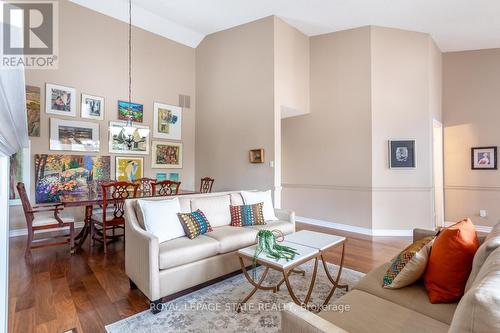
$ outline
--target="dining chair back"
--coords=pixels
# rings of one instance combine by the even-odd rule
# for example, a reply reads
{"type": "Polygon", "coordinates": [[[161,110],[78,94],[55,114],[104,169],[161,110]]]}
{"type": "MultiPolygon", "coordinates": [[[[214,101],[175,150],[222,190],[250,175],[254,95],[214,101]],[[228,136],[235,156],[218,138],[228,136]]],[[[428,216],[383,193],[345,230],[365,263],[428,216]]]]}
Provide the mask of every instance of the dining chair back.
{"type": "Polygon", "coordinates": [[[212,188],[214,181],[214,179],[209,177],[203,177],[205,178],[201,178],[200,189],[200,193],[210,193],[212,192],[212,188]]]}
{"type": "Polygon", "coordinates": [[[152,184],[152,189],[154,197],[155,196],[167,196],[178,195],[181,183],[182,182],[178,182],[169,180],[163,180],[165,181],[156,182],[152,184]]]}
{"type": "Polygon", "coordinates": [[[156,183],[156,179],[144,177],[139,179],[135,182],[137,182],[140,184],[139,188],[139,192],[143,195],[141,196],[153,196],[152,185],[155,181],[156,183]]]}

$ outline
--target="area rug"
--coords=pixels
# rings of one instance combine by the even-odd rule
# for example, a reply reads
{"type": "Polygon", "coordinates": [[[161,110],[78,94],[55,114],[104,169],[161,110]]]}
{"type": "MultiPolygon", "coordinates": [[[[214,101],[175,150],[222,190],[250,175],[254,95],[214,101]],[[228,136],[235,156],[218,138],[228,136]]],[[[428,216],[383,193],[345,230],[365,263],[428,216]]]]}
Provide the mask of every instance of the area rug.
{"type": "MultiPolygon", "coordinates": [[[[240,314],[235,311],[237,303],[242,299],[253,289],[243,275],[238,275],[166,303],[161,313],[154,315],[148,310],[106,326],[107,333],[163,332],[195,333],[208,332],[227,333],[240,332],[280,332],[281,311],[292,300],[284,284],[278,292],[258,290],[246,304],[240,314]]],[[[314,264],[310,262],[299,267],[306,271],[305,277],[298,274],[291,274],[290,281],[297,296],[303,300],[307,292],[314,264]]],[[[332,287],[320,263],[316,283],[311,300],[313,304],[322,304],[332,287]]],[[[365,274],[344,268],[341,277],[341,284],[348,284],[351,288],[365,274]]],[[[274,285],[283,278],[281,274],[270,269],[264,285],[274,285]]],[[[338,266],[331,264],[327,264],[332,275],[336,277],[338,266]]],[[[344,290],[337,289],[330,303],[344,294],[344,290]]],[[[260,266],[257,270],[257,278],[264,270],[260,266]]]]}

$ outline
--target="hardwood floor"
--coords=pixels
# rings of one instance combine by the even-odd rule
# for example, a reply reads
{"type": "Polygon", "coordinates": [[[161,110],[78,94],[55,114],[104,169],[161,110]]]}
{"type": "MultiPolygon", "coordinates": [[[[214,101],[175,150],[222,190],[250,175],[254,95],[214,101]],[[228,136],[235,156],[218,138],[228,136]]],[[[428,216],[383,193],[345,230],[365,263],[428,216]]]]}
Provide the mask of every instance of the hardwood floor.
{"type": "MultiPolygon", "coordinates": [[[[124,242],[120,241],[111,245],[108,249],[109,253],[105,257],[100,246],[90,249],[86,243],[80,252],[71,256],[65,247],[35,249],[30,259],[24,259],[26,237],[10,238],[9,307],[9,332],[57,332],[65,332],[75,328],[78,333],[87,332],[92,333],[103,332],[106,325],[149,308],[148,300],[137,290],[130,290],[128,280],[124,272],[124,242]]],[[[369,237],[321,227],[306,225],[298,223],[297,228],[337,234],[348,237],[344,266],[362,272],[367,272],[390,259],[412,241],[409,237],[369,237]]],[[[337,264],[340,257],[340,251],[334,250],[327,254],[327,260],[337,264]]]]}

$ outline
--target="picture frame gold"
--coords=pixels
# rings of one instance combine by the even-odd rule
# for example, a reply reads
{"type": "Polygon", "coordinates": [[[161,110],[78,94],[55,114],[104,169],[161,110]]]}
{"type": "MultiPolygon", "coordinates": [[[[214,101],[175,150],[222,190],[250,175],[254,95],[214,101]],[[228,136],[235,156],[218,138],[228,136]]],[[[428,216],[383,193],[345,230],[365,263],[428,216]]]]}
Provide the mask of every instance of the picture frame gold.
{"type": "Polygon", "coordinates": [[[250,163],[255,164],[261,164],[265,162],[265,154],[264,149],[260,148],[261,149],[253,149],[249,151],[249,159],[250,163]]]}

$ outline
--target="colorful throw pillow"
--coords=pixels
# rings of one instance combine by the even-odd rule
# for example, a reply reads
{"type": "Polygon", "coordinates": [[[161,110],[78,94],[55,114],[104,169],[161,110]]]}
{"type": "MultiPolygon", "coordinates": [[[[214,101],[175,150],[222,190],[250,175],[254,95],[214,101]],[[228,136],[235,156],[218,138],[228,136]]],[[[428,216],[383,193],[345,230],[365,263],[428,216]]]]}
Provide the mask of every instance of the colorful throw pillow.
{"type": "Polygon", "coordinates": [[[466,219],[442,230],[435,239],[424,276],[424,285],[426,289],[431,303],[446,303],[458,301],[463,295],[467,280],[471,271],[474,256],[480,244],[476,234],[475,228],[470,219],[466,219]]]}
{"type": "Polygon", "coordinates": [[[263,202],[251,205],[230,206],[231,218],[231,226],[235,226],[240,227],[256,225],[264,225],[266,224],[263,213],[263,202]]]}
{"type": "Polygon", "coordinates": [[[415,242],[402,251],[399,255],[395,257],[383,278],[383,288],[396,289],[405,287],[412,284],[422,277],[425,271],[427,264],[430,251],[435,237],[431,236],[419,240],[415,242]]]}
{"type": "Polygon", "coordinates": [[[201,210],[197,210],[190,213],[181,213],[177,214],[187,236],[191,239],[193,239],[200,235],[204,234],[213,230],[209,222],[204,214],[201,210]]]}

